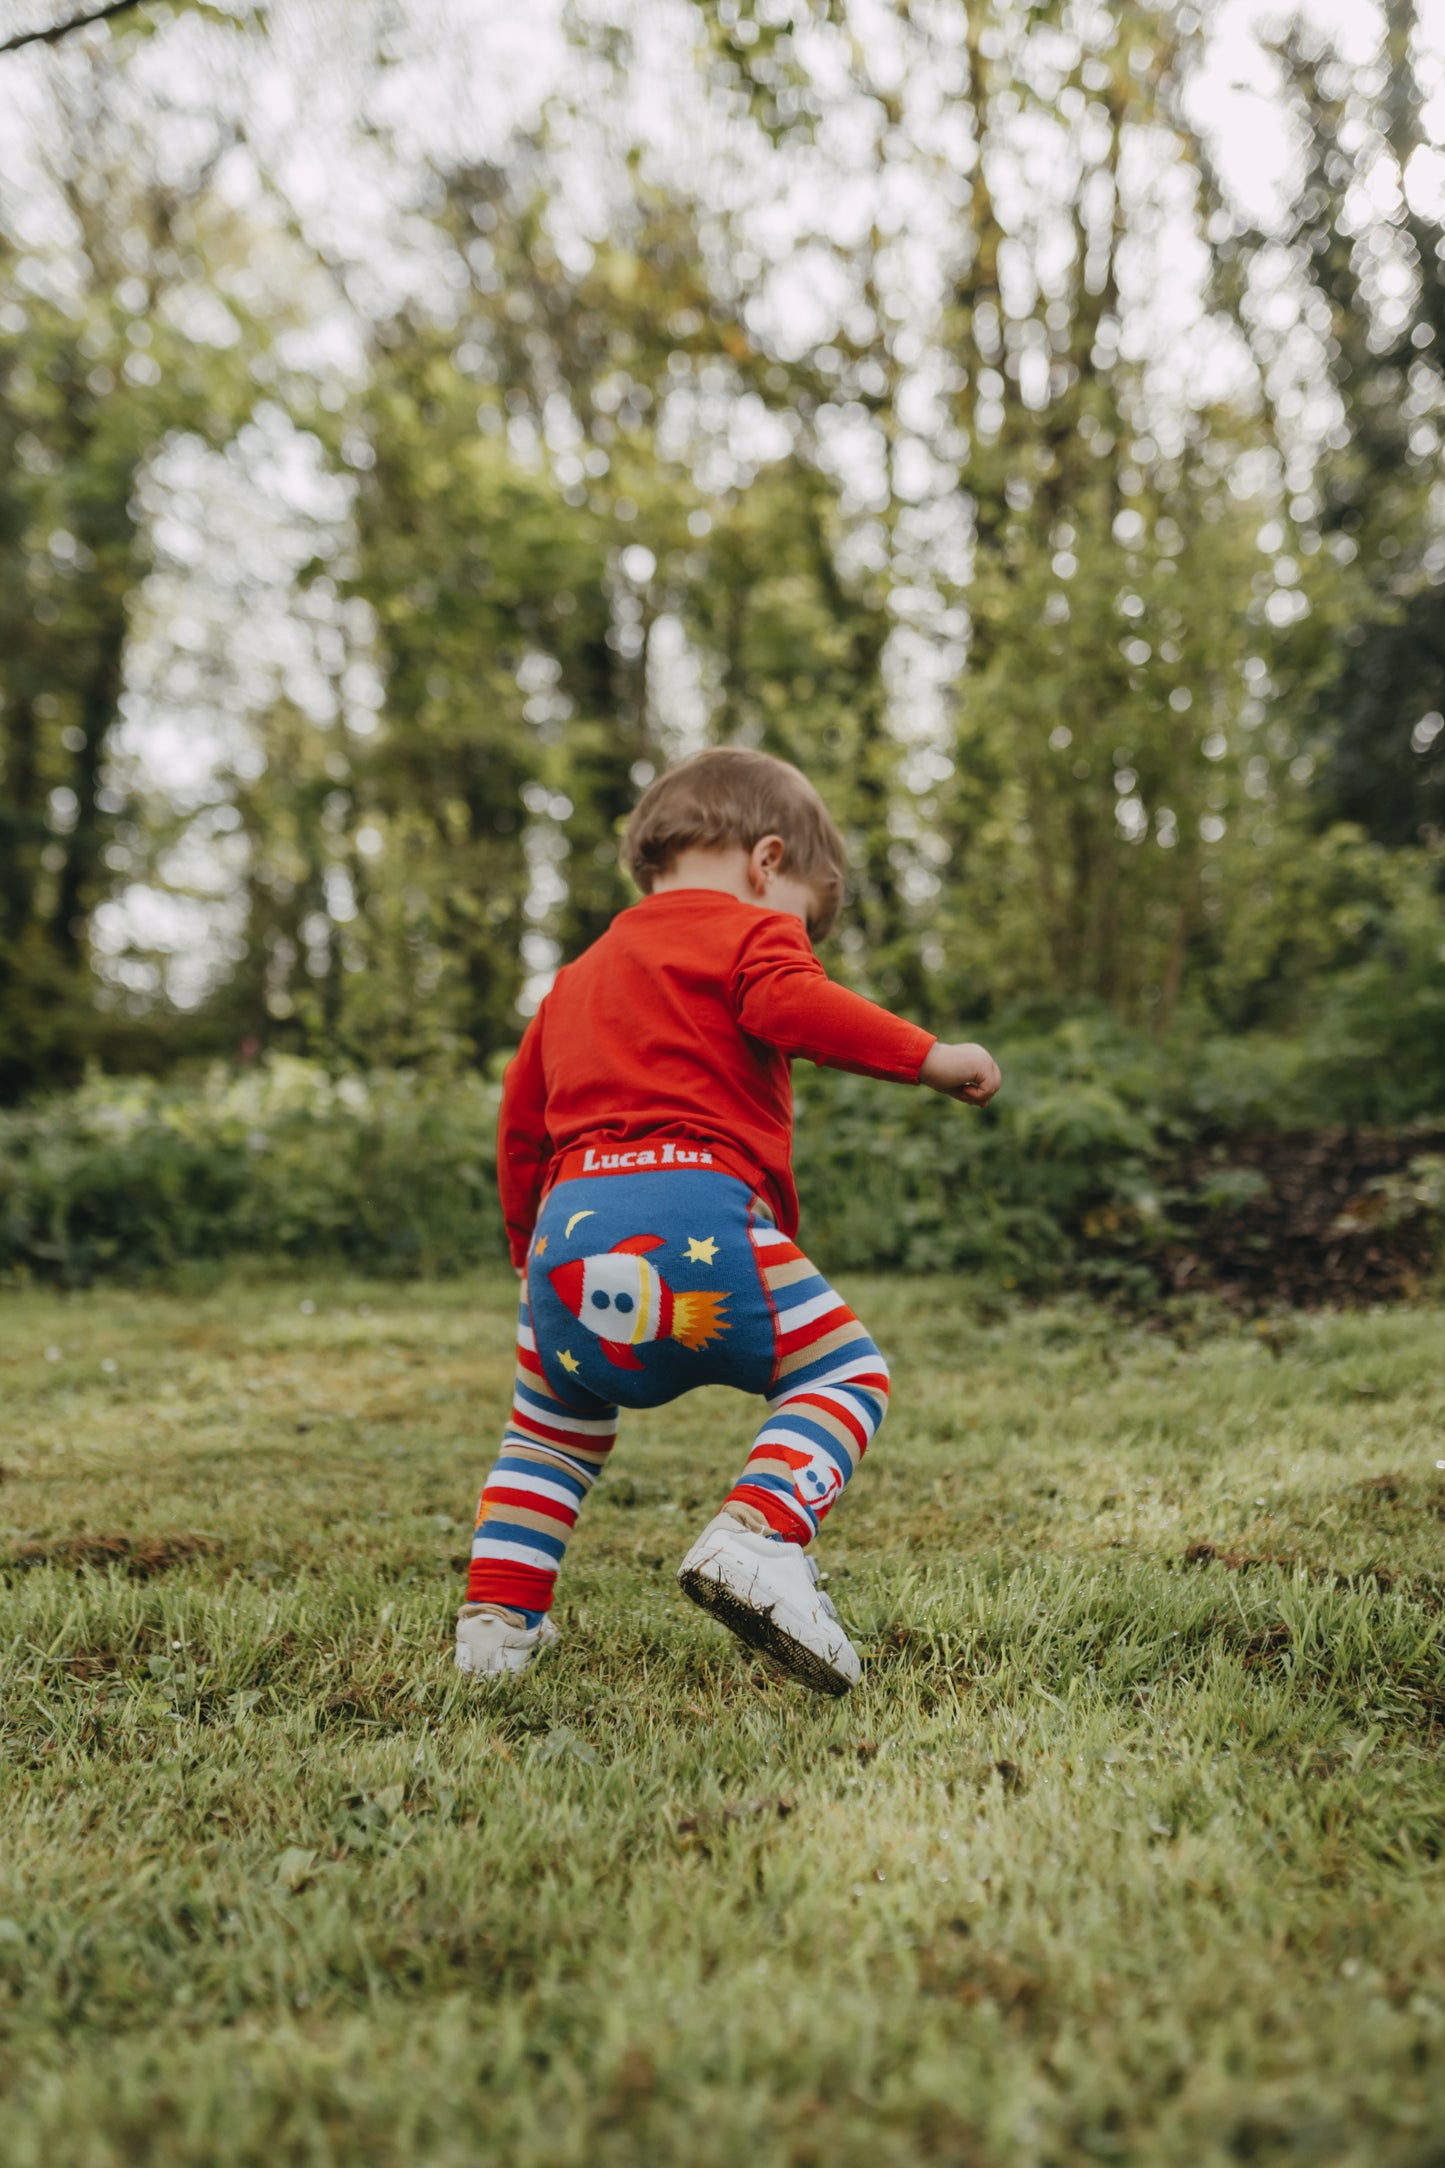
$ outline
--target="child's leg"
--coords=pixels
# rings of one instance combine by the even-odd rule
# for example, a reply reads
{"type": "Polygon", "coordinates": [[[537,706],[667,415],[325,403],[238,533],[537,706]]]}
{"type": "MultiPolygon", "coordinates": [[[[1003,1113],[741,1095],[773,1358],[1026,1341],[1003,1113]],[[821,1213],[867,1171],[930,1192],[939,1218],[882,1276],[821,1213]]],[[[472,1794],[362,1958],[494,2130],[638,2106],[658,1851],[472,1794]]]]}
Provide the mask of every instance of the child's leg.
{"type": "Polygon", "coordinates": [[[494,1604],[523,1615],[527,1628],[535,1627],[551,1607],[557,1574],[581,1505],[604,1465],[615,1440],[618,1410],[579,1386],[565,1402],[548,1385],[537,1354],[525,1292],[519,1311],[517,1373],[513,1405],[498,1458],[482,1491],[474,1537],[467,1596],[468,1603],[494,1604]]]}
{"type": "Polygon", "coordinates": [[[759,1227],[751,1231],[758,1264],[774,1317],[776,1360],[767,1418],[756,1437],[747,1465],[724,1504],[753,1508],[775,1533],[805,1546],[852,1476],[886,1411],[889,1388],[888,1366],[861,1323],[801,1251],[775,1228],[759,1227]]]}

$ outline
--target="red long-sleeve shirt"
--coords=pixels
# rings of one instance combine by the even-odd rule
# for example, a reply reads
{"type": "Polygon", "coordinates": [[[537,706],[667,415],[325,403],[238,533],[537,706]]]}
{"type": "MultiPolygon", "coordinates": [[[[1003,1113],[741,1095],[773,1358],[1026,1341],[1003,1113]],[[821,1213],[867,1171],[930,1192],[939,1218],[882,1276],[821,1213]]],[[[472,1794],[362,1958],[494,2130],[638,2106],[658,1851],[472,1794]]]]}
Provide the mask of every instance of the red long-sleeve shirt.
{"type": "Polygon", "coordinates": [[[802,920],[705,889],[676,889],[653,895],[619,914],[605,934],[557,977],[506,1072],[499,1129],[498,1180],[513,1262],[522,1265],[542,1199],[565,1155],[592,1146],[598,1154],[674,1139],[713,1149],[719,1163],[758,1181],[785,1233],[795,1233],[799,1209],[791,1169],[792,1115],[790,1056],[872,1077],[915,1083],[934,1036],[831,981],[811,949],[802,920]]]}

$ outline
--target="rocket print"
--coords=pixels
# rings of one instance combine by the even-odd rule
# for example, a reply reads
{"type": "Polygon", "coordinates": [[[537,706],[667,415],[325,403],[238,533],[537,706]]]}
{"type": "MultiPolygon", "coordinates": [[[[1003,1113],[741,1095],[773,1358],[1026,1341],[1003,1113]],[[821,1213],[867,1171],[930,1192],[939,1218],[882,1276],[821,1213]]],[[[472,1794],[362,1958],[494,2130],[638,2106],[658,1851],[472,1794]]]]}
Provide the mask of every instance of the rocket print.
{"type": "Polygon", "coordinates": [[[695,1351],[727,1331],[724,1291],[675,1292],[642,1254],[663,1245],[664,1237],[638,1234],[618,1243],[609,1251],[566,1262],[549,1272],[550,1283],[569,1312],[599,1338],[608,1360],[619,1369],[640,1370],[644,1367],[632,1350],[639,1344],[670,1338],[695,1351]]]}

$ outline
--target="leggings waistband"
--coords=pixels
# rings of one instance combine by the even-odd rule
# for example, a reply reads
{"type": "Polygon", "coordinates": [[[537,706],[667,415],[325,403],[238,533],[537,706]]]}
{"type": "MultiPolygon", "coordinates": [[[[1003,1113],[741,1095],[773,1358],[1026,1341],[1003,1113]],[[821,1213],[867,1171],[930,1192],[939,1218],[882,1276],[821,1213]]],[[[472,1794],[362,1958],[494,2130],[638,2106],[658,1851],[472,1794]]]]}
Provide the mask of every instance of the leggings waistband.
{"type": "Polygon", "coordinates": [[[687,1170],[705,1170],[730,1175],[756,1193],[763,1190],[763,1177],[757,1166],[742,1153],[714,1141],[666,1137],[607,1148],[597,1144],[571,1148],[553,1162],[547,1186],[549,1190],[561,1181],[606,1175],[687,1170]]]}

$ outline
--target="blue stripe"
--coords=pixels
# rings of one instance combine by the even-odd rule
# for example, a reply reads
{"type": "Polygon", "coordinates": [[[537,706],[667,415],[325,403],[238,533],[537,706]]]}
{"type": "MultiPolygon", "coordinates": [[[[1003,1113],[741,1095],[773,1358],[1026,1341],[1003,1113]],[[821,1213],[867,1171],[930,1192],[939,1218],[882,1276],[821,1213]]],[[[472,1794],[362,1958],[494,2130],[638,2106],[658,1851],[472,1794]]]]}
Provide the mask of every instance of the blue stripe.
{"type": "MultiPolygon", "coordinates": [[[[799,1370],[789,1372],[785,1382],[787,1399],[810,1388],[813,1384],[827,1382],[829,1370],[837,1367],[841,1351],[835,1348],[799,1370]]],[[[848,1343],[846,1357],[847,1362],[875,1360],[883,1367],[882,1359],[873,1343],[865,1337],[848,1343]]],[[[845,1380],[829,1385],[830,1390],[848,1391],[851,1387],[845,1380]]],[[[870,1388],[852,1388],[867,1394],[870,1388]]]]}
{"type": "Polygon", "coordinates": [[[615,1423],[618,1413],[617,1407],[589,1396],[589,1405],[582,1405],[553,1392],[545,1380],[539,1383],[533,1374],[518,1369],[513,1398],[519,1403],[529,1400],[539,1418],[545,1420],[548,1414],[556,1414],[559,1410],[566,1416],[580,1420],[615,1423]]]}
{"type": "Polygon", "coordinates": [[[797,1494],[791,1481],[763,1471],[749,1462],[738,1480],[740,1484],[774,1493],[784,1498],[801,1513],[806,1510],[797,1494]]]}
{"type": "Polygon", "coordinates": [[[556,1538],[520,1524],[512,1524],[489,1515],[474,1535],[473,1557],[485,1557],[488,1544],[507,1541],[535,1549],[553,1557],[560,1563],[567,1548],[566,1537],[556,1538]]]}
{"type": "MultiPolygon", "coordinates": [[[[766,1426],[769,1437],[781,1428],[798,1439],[814,1457],[825,1455],[835,1462],[846,1481],[853,1471],[855,1463],[836,1438],[811,1421],[789,1409],[785,1408],[778,1412],[766,1426]]],[[[768,1447],[766,1443],[754,1449],[766,1451],[768,1447]]]]}
{"type": "MultiPolygon", "coordinates": [[[[511,1434],[504,1435],[503,1448],[489,1482],[502,1473],[515,1474],[520,1488],[541,1473],[535,1460],[509,1454],[506,1450],[511,1434]]],[[[558,1487],[573,1490],[580,1505],[591,1488],[592,1479],[590,1470],[584,1475],[576,1470],[574,1464],[569,1462],[564,1466],[547,1465],[546,1475],[548,1480],[555,1480],[558,1487]]],[[[521,1439],[510,1439],[519,1444],[521,1439]]]]}
{"type": "Polygon", "coordinates": [[[553,1394],[544,1382],[540,1384],[530,1373],[519,1371],[515,1382],[514,1399],[516,1404],[529,1406],[543,1419],[560,1411],[565,1415],[575,1416],[575,1412],[553,1394]]]}
{"type": "MultiPolygon", "coordinates": [[[[771,1291],[774,1303],[780,1314],[785,1316],[803,1303],[813,1300],[822,1295],[834,1293],[820,1273],[811,1279],[797,1282],[789,1286],[771,1291]]],[[[837,1302],[842,1305],[842,1297],[836,1297],[837,1302]]]]}
{"type": "MultiPolygon", "coordinates": [[[[829,1386],[828,1391],[846,1398],[858,1418],[864,1425],[870,1436],[875,1432],[887,1407],[887,1396],[881,1389],[862,1387],[844,1383],[829,1386]]],[[[779,1418],[790,1412],[787,1400],[778,1404],[776,1413],[779,1418]]],[[[790,1377],[789,1384],[791,1391],[792,1381],[790,1377]]]]}
{"type": "Polygon", "coordinates": [[[815,1535],[819,1525],[817,1516],[807,1507],[791,1484],[777,1477],[759,1472],[750,1465],[744,1469],[736,1487],[761,1491],[776,1496],[786,1504],[796,1518],[815,1535]]]}

